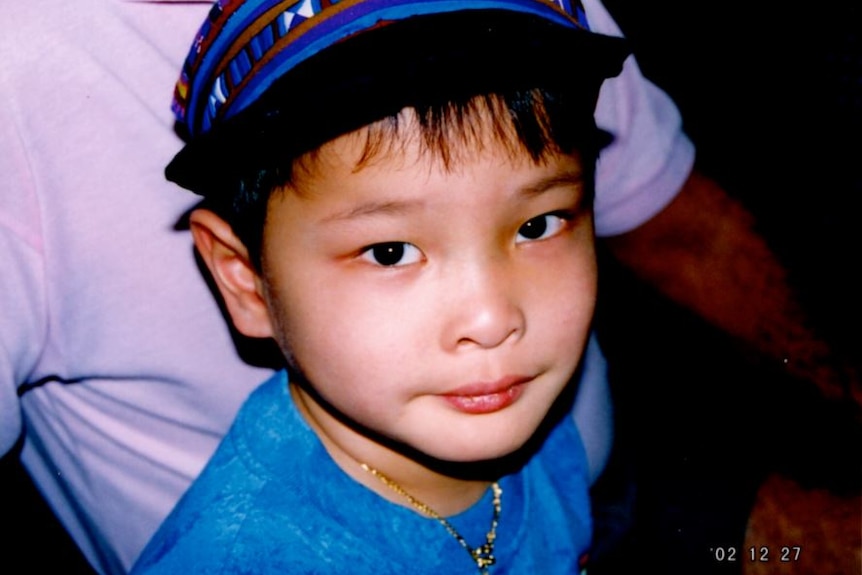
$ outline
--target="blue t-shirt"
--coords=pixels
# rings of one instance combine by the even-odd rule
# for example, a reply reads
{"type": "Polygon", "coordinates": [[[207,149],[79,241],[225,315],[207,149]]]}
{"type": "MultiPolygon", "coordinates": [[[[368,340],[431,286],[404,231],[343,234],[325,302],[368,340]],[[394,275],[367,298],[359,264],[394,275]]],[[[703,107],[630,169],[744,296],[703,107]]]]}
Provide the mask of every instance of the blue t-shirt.
{"type": "MultiPolygon", "coordinates": [[[[388,501],[353,480],[332,461],[319,440],[295,408],[288,390],[286,373],[280,372],[255,391],[244,405],[232,427],[199,478],[194,482],[147,546],[133,571],[133,575],[154,574],[337,574],[352,575],[417,574],[477,574],[477,566],[463,547],[436,521],[388,501]]],[[[589,546],[591,531],[586,457],[571,416],[562,418],[539,450],[519,472],[501,478],[502,505],[495,546],[496,564],[490,568],[490,574],[577,574],[579,561],[589,546]]],[[[483,544],[492,518],[492,495],[489,490],[474,506],[448,520],[471,546],[483,544]]]]}

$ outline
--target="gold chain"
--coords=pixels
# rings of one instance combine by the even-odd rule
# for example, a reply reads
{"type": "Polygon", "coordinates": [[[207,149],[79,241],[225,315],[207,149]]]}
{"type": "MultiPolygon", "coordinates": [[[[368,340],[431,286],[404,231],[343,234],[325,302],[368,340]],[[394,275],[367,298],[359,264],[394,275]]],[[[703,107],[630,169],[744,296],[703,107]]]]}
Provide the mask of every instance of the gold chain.
{"type": "Polygon", "coordinates": [[[490,529],[486,535],[486,542],[481,546],[474,548],[470,547],[466,541],[448,521],[426,504],[420,501],[408,493],[397,483],[382,473],[362,462],[361,468],[374,476],[390,489],[404,498],[415,508],[422,513],[438,521],[447,531],[470,555],[482,575],[488,575],[488,567],[494,565],[496,560],[493,554],[497,528],[501,509],[501,501],[502,489],[496,481],[491,486],[493,494],[493,515],[490,529]]]}

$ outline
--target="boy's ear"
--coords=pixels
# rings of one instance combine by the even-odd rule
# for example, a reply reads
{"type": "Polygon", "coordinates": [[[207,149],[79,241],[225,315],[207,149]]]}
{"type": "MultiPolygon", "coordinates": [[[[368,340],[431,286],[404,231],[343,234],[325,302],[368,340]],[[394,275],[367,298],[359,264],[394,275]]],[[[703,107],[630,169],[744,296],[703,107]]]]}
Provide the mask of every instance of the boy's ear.
{"type": "Polygon", "coordinates": [[[211,274],[223,298],[225,305],[234,325],[239,332],[250,337],[264,338],[273,336],[273,330],[263,292],[261,278],[249,257],[246,247],[234,233],[230,225],[212,211],[204,209],[195,209],[190,216],[190,226],[196,248],[211,274]]]}

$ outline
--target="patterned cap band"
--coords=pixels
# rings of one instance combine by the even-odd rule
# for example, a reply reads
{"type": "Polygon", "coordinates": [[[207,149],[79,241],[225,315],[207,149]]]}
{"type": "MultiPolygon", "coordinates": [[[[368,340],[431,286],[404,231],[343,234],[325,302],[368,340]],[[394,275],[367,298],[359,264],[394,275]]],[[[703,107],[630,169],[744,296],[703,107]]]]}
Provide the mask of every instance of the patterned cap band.
{"type": "Polygon", "coordinates": [[[176,88],[173,108],[178,121],[191,137],[209,132],[213,126],[245,109],[254,102],[280,77],[310,57],[347,38],[370,29],[411,17],[471,10],[499,10],[529,14],[568,28],[586,28],[585,15],[576,0],[261,0],[218,0],[195,40],[176,88]]]}

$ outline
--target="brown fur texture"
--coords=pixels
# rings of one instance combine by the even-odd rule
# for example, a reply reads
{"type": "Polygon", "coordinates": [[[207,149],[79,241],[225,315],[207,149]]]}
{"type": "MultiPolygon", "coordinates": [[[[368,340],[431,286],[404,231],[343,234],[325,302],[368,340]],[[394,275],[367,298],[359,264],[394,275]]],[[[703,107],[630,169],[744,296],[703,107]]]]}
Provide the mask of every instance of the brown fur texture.
{"type": "Polygon", "coordinates": [[[807,489],[791,479],[774,473],[764,481],[760,488],[748,522],[744,546],[741,554],[744,575],[857,575],[862,573],[862,498],[859,494],[840,496],[825,489],[807,489]],[[763,547],[768,551],[768,561],[760,561],[763,547]],[[750,547],[755,547],[755,561],[751,560],[750,547]],[[799,548],[798,559],[794,560],[796,553],[795,547],[799,548]],[[781,562],[783,550],[786,560],[781,562]]]}

